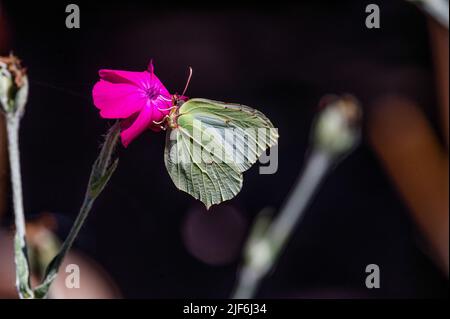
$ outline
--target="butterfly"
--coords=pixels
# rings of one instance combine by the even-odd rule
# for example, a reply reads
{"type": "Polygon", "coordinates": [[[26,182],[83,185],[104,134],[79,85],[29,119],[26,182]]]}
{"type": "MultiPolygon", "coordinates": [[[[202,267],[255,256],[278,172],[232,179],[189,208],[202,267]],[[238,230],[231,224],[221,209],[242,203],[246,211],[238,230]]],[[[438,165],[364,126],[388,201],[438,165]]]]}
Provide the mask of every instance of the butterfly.
{"type": "Polygon", "coordinates": [[[277,144],[279,135],[277,130],[269,119],[261,112],[248,106],[232,103],[228,103],[202,98],[186,98],[182,96],[173,95],[173,105],[169,114],[165,119],[166,143],[164,154],[165,165],[170,176],[176,187],[204,203],[207,209],[214,205],[233,198],[240,192],[243,184],[243,173],[250,168],[267,149],[277,144]]]}

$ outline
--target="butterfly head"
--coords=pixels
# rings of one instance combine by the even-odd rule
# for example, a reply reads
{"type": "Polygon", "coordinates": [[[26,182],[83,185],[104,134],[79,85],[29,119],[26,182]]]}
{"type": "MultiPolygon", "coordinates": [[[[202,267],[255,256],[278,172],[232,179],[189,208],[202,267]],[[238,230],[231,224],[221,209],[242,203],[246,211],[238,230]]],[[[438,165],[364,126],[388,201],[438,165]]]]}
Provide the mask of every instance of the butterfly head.
{"type": "Polygon", "coordinates": [[[181,95],[175,94],[173,95],[172,96],[172,106],[177,108],[181,107],[182,104],[188,100],[188,97],[181,95]]]}
{"type": "Polygon", "coordinates": [[[165,111],[170,110],[169,114],[165,116],[163,120],[158,122],[152,122],[156,125],[160,125],[160,128],[164,130],[168,127],[173,128],[178,127],[177,120],[179,113],[179,109],[189,98],[185,94],[189,85],[192,75],[192,69],[193,68],[189,67],[189,73],[187,81],[184,89],[182,94],[180,95],[177,93],[172,96],[172,106],[167,109],[160,109],[160,111],[165,111]]]}

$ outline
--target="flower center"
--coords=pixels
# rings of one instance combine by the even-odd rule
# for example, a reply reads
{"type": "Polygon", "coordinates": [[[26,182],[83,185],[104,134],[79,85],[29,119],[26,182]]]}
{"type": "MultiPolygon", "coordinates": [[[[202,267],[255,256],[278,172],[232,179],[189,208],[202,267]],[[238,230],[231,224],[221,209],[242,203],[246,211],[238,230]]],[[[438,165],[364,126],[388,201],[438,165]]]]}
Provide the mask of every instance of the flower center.
{"type": "Polygon", "coordinates": [[[159,90],[155,87],[154,86],[147,88],[145,91],[146,96],[151,100],[156,99],[159,95],[159,90]]]}

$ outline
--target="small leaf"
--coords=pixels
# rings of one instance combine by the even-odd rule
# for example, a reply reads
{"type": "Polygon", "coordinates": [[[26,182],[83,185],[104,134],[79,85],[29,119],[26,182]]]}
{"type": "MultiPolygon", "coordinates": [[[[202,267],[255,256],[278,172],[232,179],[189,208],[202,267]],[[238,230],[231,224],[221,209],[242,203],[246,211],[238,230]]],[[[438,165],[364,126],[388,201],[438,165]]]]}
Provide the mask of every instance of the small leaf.
{"type": "Polygon", "coordinates": [[[93,165],[89,179],[87,193],[89,197],[95,198],[102,192],[105,186],[114,172],[118,164],[118,158],[111,164],[112,155],[116,147],[119,137],[120,129],[120,125],[117,121],[109,130],[105,138],[105,141],[102,147],[99,155],[93,165]]]}
{"type": "Polygon", "coordinates": [[[20,298],[23,299],[29,299],[35,297],[29,283],[30,274],[27,256],[27,252],[24,238],[20,238],[20,236],[16,233],[14,241],[15,253],[16,274],[17,286],[20,298]]]}
{"type": "Polygon", "coordinates": [[[117,144],[120,131],[120,126],[118,121],[110,129],[106,136],[99,155],[93,165],[90,176],[86,192],[85,198],[75,221],[68,236],[62,245],[60,251],[52,260],[47,267],[42,283],[34,289],[36,298],[46,298],[51,285],[57,276],[60,267],[66,255],[70,249],[74,241],[86,219],[90,211],[95,200],[104,189],[118,165],[118,158],[111,163],[113,153],[117,144]]]}
{"type": "Polygon", "coordinates": [[[103,190],[106,185],[109,181],[112,175],[116,169],[118,165],[119,160],[117,158],[108,168],[102,175],[98,176],[93,180],[89,182],[89,195],[94,198],[98,197],[98,196],[103,190]]]}

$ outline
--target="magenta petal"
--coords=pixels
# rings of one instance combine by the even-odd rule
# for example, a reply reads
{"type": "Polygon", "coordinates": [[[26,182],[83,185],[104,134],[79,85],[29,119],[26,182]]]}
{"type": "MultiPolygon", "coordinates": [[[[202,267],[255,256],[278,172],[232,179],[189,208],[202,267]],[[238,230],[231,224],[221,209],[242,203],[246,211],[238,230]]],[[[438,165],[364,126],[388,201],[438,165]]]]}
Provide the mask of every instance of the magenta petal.
{"type": "Polygon", "coordinates": [[[147,98],[143,91],[130,84],[114,84],[100,79],[93,88],[93,98],[95,106],[101,110],[100,115],[104,118],[126,118],[141,109],[147,101],[147,98]]]}
{"type": "Polygon", "coordinates": [[[154,116],[156,118],[155,121],[159,121],[163,119],[165,115],[169,115],[172,106],[172,102],[170,96],[168,97],[161,95],[160,96],[153,100],[152,103],[153,108],[155,113],[154,116]]]}
{"type": "Polygon", "coordinates": [[[149,71],[151,75],[154,75],[154,70],[153,59],[150,60],[147,70],[148,68],[148,73],[149,71]]]}
{"type": "Polygon", "coordinates": [[[99,73],[102,79],[115,84],[120,83],[126,83],[134,85],[144,90],[149,89],[155,90],[159,92],[159,94],[170,97],[170,94],[159,79],[154,73],[150,73],[150,71],[139,72],[135,72],[114,70],[108,70],[100,70],[99,73]]]}
{"type": "Polygon", "coordinates": [[[121,134],[122,144],[126,147],[138,136],[144,131],[154,122],[151,121],[155,120],[153,117],[153,111],[150,105],[146,105],[141,111],[133,123],[129,127],[127,122],[125,128],[123,126],[121,134]]]}
{"type": "Polygon", "coordinates": [[[100,78],[113,83],[124,83],[133,84],[137,86],[142,88],[147,87],[150,80],[150,75],[147,71],[139,72],[125,71],[115,70],[103,69],[99,71],[100,78]]]}
{"type": "Polygon", "coordinates": [[[155,74],[151,74],[151,79],[148,85],[159,92],[159,94],[164,96],[169,99],[171,99],[171,96],[167,89],[164,86],[157,76],[155,74]]]}
{"type": "Polygon", "coordinates": [[[121,137],[123,145],[126,147],[139,135],[147,129],[160,130],[160,125],[152,123],[154,121],[162,121],[165,116],[169,114],[172,104],[172,97],[168,91],[155,74],[151,60],[147,70],[143,72],[135,72],[103,69],[99,72],[101,80],[94,85],[93,92],[93,98],[95,106],[100,110],[100,115],[104,118],[121,119],[121,137]]]}

